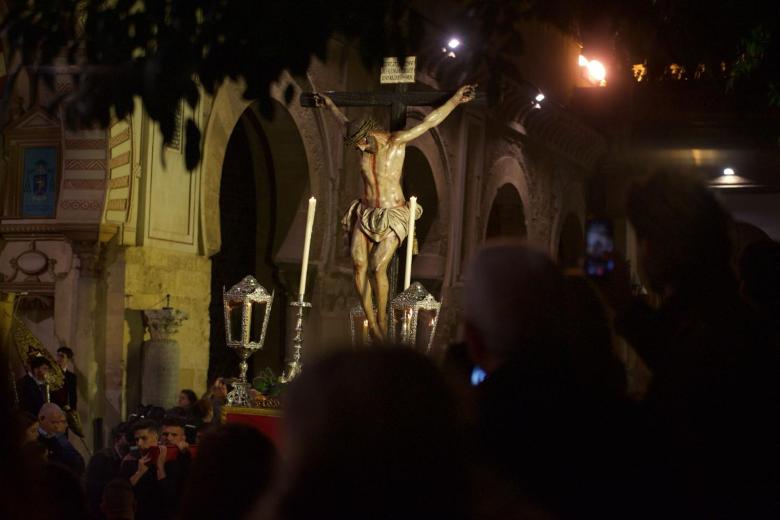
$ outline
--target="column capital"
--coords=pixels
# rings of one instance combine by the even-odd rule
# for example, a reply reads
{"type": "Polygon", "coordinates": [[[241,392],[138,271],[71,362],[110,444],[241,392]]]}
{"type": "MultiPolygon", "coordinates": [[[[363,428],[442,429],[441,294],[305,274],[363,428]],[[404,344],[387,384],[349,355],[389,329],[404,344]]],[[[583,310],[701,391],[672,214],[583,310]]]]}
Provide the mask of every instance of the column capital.
{"type": "Polygon", "coordinates": [[[153,341],[160,340],[170,340],[175,335],[182,323],[189,318],[187,313],[178,309],[168,307],[161,309],[148,309],[143,311],[145,319],[145,323],[149,330],[153,341]]]}
{"type": "Polygon", "coordinates": [[[74,240],[71,243],[71,247],[79,262],[78,268],[82,276],[93,277],[99,276],[102,272],[103,267],[101,262],[99,245],[96,241],[74,240]]]}

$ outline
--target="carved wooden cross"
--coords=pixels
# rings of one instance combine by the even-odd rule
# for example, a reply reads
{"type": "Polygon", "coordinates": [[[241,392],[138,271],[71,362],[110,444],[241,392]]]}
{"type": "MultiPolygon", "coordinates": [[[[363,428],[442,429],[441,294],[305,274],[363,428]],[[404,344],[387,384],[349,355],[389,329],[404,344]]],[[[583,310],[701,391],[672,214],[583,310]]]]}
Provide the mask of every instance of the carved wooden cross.
{"type": "MultiPolygon", "coordinates": [[[[401,130],[406,126],[407,107],[422,106],[437,107],[441,105],[454,95],[455,91],[418,91],[408,92],[406,84],[396,85],[396,91],[356,92],[324,92],[338,107],[362,107],[385,106],[391,108],[390,132],[401,130]]],[[[314,93],[302,93],[300,97],[300,104],[304,107],[316,107],[314,93]]],[[[478,93],[472,103],[482,103],[486,98],[484,93],[478,93]]]]}
{"type": "MultiPolygon", "coordinates": [[[[404,129],[406,125],[408,107],[417,106],[437,107],[443,104],[454,95],[456,91],[407,91],[407,84],[397,84],[394,90],[367,92],[321,92],[328,96],[337,107],[367,107],[384,106],[391,109],[389,131],[394,132],[404,129]]],[[[399,251],[396,251],[390,265],[388,280],[389,286],[387,317],[390,317],[390,303],[397,293],[398,287],[399,251]]],[[[314,93],[304,93],[300,95],[300,106],[313,108],[317,106],[314,93]]],[[[472,102],[484,103],[486,98],[484,94],[478,93],[472,102]]]]}

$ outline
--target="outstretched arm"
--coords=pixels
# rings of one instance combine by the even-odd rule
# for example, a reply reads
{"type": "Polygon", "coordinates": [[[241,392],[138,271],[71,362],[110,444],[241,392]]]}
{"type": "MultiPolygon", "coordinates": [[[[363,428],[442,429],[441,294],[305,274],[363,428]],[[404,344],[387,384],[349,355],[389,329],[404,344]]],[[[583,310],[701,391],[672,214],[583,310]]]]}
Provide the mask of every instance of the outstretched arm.
{"type": "Polygon", "coordinates": [[[345,125],[349,123],[349,119],[344,115],[327,95],[319,93],[314,93],[314,98],[316,106],[320,107],[324,106],[328,108],[331,112],[339,121],[345,125]]]}
{"type": "Polygon", "coordinates": [[[415,139],[438,125],[449,116],[456,106],[470,101],[474,99],[477,85],[464,85],[446,102],[441,106],[429,113],[421,123],[410,129],[394,132],[392,137],[394,141],[405,144],[415,139]]]}

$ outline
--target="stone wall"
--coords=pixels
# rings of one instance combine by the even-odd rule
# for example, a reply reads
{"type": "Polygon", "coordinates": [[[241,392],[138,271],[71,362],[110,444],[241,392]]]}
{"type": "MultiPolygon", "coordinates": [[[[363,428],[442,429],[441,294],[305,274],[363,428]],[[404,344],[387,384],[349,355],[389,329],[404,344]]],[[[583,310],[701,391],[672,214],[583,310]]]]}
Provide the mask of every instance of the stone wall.
{"type": "MultiPolygon", "coordinates": [[[[180,388],[192,388],[197,393],[205,392],[208,361],[209,330],[208,309],[210,289],[211,261],[207,258],[194,254],[147,247],[130,247],[125,250],[125,286],[128,313],[140,313],[143,309],[158,308],[166,305],[165,296],[170,293],[170,306],[185,312],[190,316],[182,325],[175,337],[181,346],[181,357],[180,388]]],[[[138,339],[148,339],[148,334],[128,329],[129,354],[140,355],[140,345],[138,339]]],[[[139,327],[141,320],[127,320],[130,329],[139,327]]]]}

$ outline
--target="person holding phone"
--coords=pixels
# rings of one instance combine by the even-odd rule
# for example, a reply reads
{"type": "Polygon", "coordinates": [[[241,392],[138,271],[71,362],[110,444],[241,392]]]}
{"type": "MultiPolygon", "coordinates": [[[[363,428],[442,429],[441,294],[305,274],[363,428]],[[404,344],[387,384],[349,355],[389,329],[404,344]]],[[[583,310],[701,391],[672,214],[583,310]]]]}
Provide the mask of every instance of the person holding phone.
{"type": "Polygon", "coordinates": [[[138,506],[136,518],[140,520],[150,519],[173,518],[178,500],[176,491],[180,488],[179,483],[180,477],[176,461],[167,461],[168,451],[167,446],[159,444],[160,427],[155,421],[141,421],[131,426],[132,435],[135,442],[135,446],[122,462],[121,476],[128,479],[133,488],[138,506]]]}

